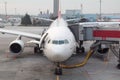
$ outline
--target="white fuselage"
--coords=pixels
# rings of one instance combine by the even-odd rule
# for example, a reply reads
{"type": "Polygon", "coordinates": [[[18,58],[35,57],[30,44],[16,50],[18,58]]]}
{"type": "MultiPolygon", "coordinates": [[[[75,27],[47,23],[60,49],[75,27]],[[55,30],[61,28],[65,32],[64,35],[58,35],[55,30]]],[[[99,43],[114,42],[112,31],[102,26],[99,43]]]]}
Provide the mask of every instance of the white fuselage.
{"type": "Polygon", "coordinates": [[[71,55],[75,52],[76,44],[75,38],[73,34],[68,27],[68,25],[65,20],[61,19],[63,18],[59,18],[57,19],[52,23],[50,27],[46,33],[48,33],[48,34],[45,39],[44,42],[45,40],[44,47],[44,53],[46,57],[50,60],[54,62],[61,62],[67,60],[70,56],[71,58],[71,55]]]}

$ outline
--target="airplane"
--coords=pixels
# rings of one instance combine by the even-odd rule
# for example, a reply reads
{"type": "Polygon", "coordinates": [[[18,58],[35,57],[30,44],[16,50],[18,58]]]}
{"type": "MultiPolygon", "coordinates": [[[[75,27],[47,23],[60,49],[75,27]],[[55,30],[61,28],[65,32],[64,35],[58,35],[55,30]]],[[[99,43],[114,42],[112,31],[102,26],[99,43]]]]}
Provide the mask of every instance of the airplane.
{"type": "MultiPolygon", "coordinates": [[[[64,61],[71,57],[71,56],[74,52],[75,54],[76,42],[75,38],[73,34],[68,27],[68,26],[67,22],[63,19],[64,18],[58,17],[50,26],[48,30],[42,35],[29,33],[17,31],[8,30],[4,29],[0,29],[1,34],[2,33],[6,33],[15,35],[19,35],[18,36],[14,41],[10,43],[9,48],[10,52],[13,53],[14,56],[16,56],[22,53],[24,48],[24,44],[22,40],[21,39],[22,37],[26,37],[31,38],[36,40],[32,40],[27,43],[33,43],[37,45],[37,46],[34,51],[36,52],[40,50],[42,47],[43,49],[44,55],[50,60],[56,63],[57,63],[57,64],[59,68],[59,63],[64,61]]],[[[61,71],[58,70],[62,70],[60,68],[56,69],[55,73],[60,74],[61,74],[61,71]]]]}
{"type": "MultiPolygon", "coordinates": [[[[2,29],[0,29],[0,32],[4,34],[6,33],[9,34],[16,35],[18,36],[15,40],[10,43],[9,48],[10,52],[15,56],[16,56],[20,55],[23,51],[25,46],[24,47],[24,43],[21,38],[24,37],[30,38],[35,40],[28,41],[28,43],[32,43],[36,44],[36,47],[34,47],[34,51],[35,53],[40,52],[41,49],[43,49],[43,52],[44,54],[48,59],[56,64],[55,73],[57,75],[62,75],[62,69],[60,65],[62,61],[63,62],[69,59],[72,55],[76,53],[76,46],[77,48],[79,43],[79,49],[83,51],[84,53],[84,49],[85,48],[81,47],[83,42],[82,41],[78,42],[77,43],[74,35],[68,26],[70,25],[66,22],[71,20],[64,20],[61,15],[61,13],[59,13],[58,16],[59,17],[55,20],[51,20],[47,19],[47,21],[52,21],[51,25],[50,26],[46,32],[43,32],[45,33],[41,35],[37,34],[30,33],[17,31],[2,29]]],[[[88,24],[92,25],[89,23],[81,23],[81,25],[90,25],[88,24]]],[[[103,53],[101,52],[105,50],[107,49],[101,49],[101,48],[100,46],[99,52],[103,53]]],[[[108,48],[107,51],[105,51],[105,53],[108,52],[108,48]]],[[[99,21],[97,24],[100,23],[99,21]]],[[[94,24],[93,22],[92,24],[94,24]]],[[[114,22],[113,24],[115,24],[114,22]]]]}
{"type": "MultiPolygon", "coordinates": [[[[9,48],[10,52],[15,56],[16,56],[22,53],[24,49],[24,42],[20,39],[23,37],[27,37],[32,39],[36,39],[34,40],[28,41],[28,43],[33,43],[37,45],[34,49],[35,54],[36,53],[40,51],[42,49],[43,49],[44,55],[51,61],[55,63],[56,63],[56,67],[55,72],[57,75],[61,75],[62,73],[62,68],[60,67],[60,63],[65,61],[71,57],[73,53],[74,54],[75,54],[77,45],[74,34],[73,34],[69,28],[67,23],[62,17],[58,17],[55,21],[53,21],[48,30],[42,35],[30,33],[23,32],[10,30],[2,29],[0,29],[0,32],[5,34],[5,33],[14,35],[18,35],[18,36],[14,41],[10,43],[9,48]]],[[[92,25],[89,23],[81,23],[81,25],[90,25],[88,24],[92,25]]],[[[80,42],[80,46],[82,45],[80,42]]],[[[94,24],[93,22],[92,24],[94,24]]],[[[84,49],[83,47],[82,49],[84,49]]]]}

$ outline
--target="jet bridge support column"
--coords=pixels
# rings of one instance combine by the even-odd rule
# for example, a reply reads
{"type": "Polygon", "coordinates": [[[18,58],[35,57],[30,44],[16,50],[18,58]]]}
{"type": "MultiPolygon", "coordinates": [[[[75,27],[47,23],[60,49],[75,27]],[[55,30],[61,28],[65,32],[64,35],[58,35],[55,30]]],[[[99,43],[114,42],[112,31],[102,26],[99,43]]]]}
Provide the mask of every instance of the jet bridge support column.
{"type": "Polygon", "coordinates": [[[118,51],[119,54],[118,59],[118,63],[117,68],[120,69],[120,40],[119,43],[119,53],[118,51]]]}
{"type": "Polygon", "coordinates": [[[120,41],[119,43],[119,52],[118,63],[117,68],[120,69],[120,41]]]}

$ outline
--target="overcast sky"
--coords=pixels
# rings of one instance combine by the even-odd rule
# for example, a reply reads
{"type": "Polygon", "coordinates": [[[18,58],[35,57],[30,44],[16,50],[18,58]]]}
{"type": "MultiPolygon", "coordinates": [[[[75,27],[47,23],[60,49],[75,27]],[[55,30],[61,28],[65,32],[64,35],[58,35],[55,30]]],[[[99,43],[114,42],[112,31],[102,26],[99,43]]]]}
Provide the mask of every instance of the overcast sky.
{"type": "MultiPolygon", "coordinates": [[[[0,14],[5,14],[5,2],[7,2],[7,13],[10,14],[23,14],[28,13],[32,15],[34,15],[32,14],[36,15],[38,14],[40,10],[45,12],[46,10],[47,12],[47,9],[51,11],[49,12],[53,12],[53,0],[0,0],[0,14]]],[[[83,4],[83,13],[99,13],[99,4],[100,0],[61,0],[61,8],[62,13],[64,13],[66,9],[81,9],[80,5],[83,4]]],[[[101,0],[102,2],[102,13],[120,13],[120,0],[101,0]]]]}

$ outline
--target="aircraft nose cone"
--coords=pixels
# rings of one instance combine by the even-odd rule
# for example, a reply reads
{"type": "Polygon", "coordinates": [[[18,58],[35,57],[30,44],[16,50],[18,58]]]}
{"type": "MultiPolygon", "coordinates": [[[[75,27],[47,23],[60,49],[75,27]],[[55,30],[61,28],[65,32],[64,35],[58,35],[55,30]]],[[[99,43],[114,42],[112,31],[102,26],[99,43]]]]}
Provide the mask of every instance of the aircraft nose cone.
{"type": "Polygon", "coordinates": [[[60,48],[56,48],[58,49],[54,49],[52,50],[53,54],[53,59],[56,61],[64,61],[67,57],[66,58],[64,49],[60,48]]]}
{"type": "Polygon", "coordinates": [[[56,46],[58,47],[52,47],[50,48],[48,53],[45,55],[49,58],[48,59],[54,62],[62,62],[68,59],[72,54],[68,51],[67,52],[68,49],[64,47],[60,46],[56,46]]]}
{"type": "Polygon", "coordinates": [[[45,51],[44,49],[44,53],[46,57],[50,60],[54,62],[62,62],[66,60],[70,57],[72,57],[70,56],[74,53],[72,51],[68,46],[64,45],[60,45],[56,46],[55,44],[55,46],[53,45],[48,47],[47,47],[45,51]]]}

